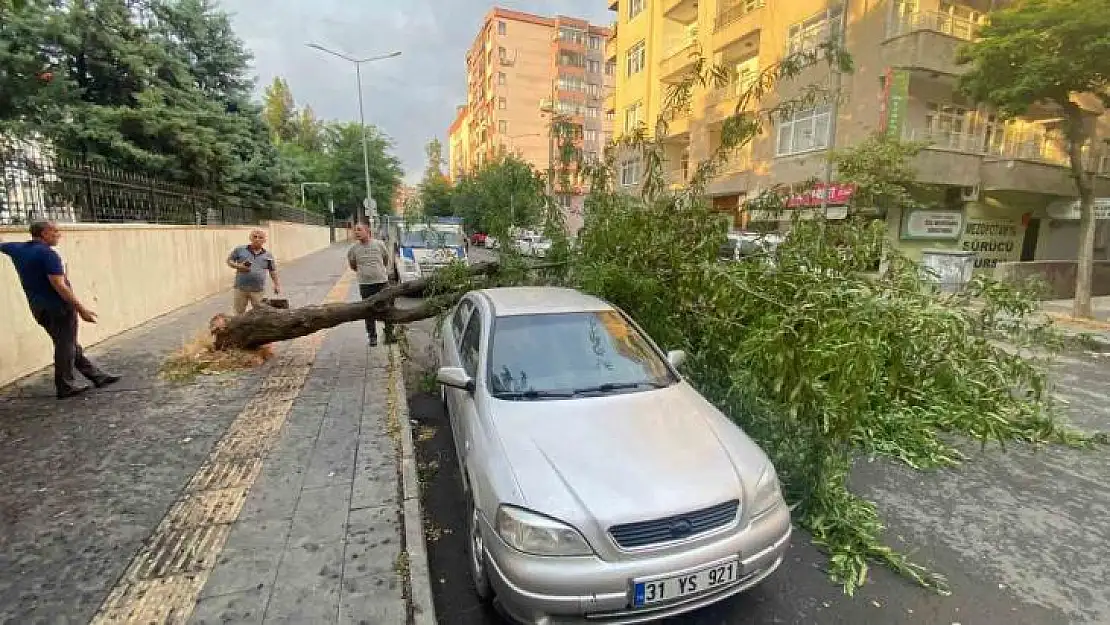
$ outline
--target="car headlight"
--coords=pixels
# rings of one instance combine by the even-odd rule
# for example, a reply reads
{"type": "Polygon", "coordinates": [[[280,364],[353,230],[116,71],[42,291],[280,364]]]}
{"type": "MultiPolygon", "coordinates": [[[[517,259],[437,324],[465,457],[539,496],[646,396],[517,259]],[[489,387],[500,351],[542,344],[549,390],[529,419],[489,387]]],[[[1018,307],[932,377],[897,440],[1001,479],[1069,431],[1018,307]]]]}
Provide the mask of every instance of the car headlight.
{"type": "Polygon", "coordinates": [[[543,556],[578,556],[591,555],[593,552],[579,531],[569,525],[541,515],[510,506],[501,506],[497,513],[496,525],[499,536],[510,546],[517,550],[527,554],[543,556]]]}
{"type": "Polygon", "coordinates": [[[752,511],[751,517],[754,519],[766,514],[783,502],[780,484],[775,470],[772,464],[768,462],[757,483],[751,505],[752,511]]]}

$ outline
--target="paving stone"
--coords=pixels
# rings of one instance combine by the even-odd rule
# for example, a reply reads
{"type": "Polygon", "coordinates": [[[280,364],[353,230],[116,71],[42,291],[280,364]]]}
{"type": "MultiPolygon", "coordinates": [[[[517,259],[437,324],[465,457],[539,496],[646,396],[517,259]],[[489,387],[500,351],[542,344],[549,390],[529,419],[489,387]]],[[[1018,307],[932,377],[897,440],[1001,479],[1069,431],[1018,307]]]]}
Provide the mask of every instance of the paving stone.
{"type": "Polygon", "coordinates": [[[349,516],[346,543],[344,570],[344,580],[394,571],[401,548],[401,529],[400,512],[396,504],[352,511],[349,516]]]}
{"type": "Polygon", "coordinates": [[[292,547],[285,552],[266,614],[265,623],[335,623],[339,604],[343,546],[341,540],[328,544],[308,542],[292,547]]]}
{"type": "Polygon", "coordinates": [[[303,490],[295,512],[289,540],[292,544],[313,543],[328,543],[341,541],[345,533],[351,490],[349,485],[340,485],[320,488],[303,490]]]}
{"type": "Polygon", "coordinates": [[[200,596],[204,598],[254,590],[268,593],[272,591],[285,548],[281,545],[267,548],[257,547],[244,548],[226,547],[219,556],[215,568],[211,571],[200,596]]]}
{"type": "Polygon", "coordinates": [[[197,604],[189,621],[189,625],[258,625],[262,623],[269,595],[268,589],[264,590],[255,589],[246,591],[202,598],[197,604]]]}
{"type": "Polygon", "coordinates": [[[394,572],[354,579],[343,579],[342,592],[338,623],[345,625],[396,625],[407,622],[407,611],[403,596],[403,583],[399,575],[394,572]]]}
{"type": "Polygon", "coordinates": [[[240,513],[239,520],[292,519],[301,494],[303,481],[303,472],[286,472],[286,468],[267,460],[263,464],[263,470],[251,489],[240,513]]]}

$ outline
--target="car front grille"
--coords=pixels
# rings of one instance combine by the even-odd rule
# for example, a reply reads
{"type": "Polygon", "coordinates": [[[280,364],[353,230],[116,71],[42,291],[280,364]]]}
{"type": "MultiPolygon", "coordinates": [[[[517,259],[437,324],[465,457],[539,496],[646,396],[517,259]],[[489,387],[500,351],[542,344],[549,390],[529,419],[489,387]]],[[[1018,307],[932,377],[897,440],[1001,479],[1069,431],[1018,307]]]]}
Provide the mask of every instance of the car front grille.
{"type": "Polygon", "coordinates": [[[736,499],[700,510],[659,519],[611,526],[608,531],[617,545],[623,548],[634,548],[692,537],[725,526],[736,518],[740,503],[736,499]]]}

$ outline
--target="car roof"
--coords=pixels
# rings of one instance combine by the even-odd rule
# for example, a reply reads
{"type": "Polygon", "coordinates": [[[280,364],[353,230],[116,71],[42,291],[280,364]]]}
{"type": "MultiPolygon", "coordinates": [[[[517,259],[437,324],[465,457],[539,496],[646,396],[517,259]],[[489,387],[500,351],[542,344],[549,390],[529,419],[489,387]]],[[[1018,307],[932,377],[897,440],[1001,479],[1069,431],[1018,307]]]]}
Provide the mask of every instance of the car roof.
{"type": "Polygon", "coordinates": [[[478,291],[490,302],[494,316],[499,317],[555,313],[590,312],[613,310],[611,305],[598,298],[573,289],[554,287],[504,287],[500,288],[485,289],[478,291]]]}

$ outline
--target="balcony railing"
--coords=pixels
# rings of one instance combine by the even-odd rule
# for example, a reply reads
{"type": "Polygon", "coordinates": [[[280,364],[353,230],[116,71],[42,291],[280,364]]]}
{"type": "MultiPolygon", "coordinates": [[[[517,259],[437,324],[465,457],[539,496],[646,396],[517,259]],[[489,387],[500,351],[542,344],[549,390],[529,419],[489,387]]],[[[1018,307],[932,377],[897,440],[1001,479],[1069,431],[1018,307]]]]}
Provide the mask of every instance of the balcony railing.
{"type": "Polygon", "coordinates": [[[738,0],[735,4],[719,11],[714,22],[714,32],[718,32],[752,12],[764,6],[765,0],[738,0]]]}
{"type": "Polygon", "coordinates": [[[695,31],[691,33],[685,33],[680,36],[672,38],[666,41],[662,58],[669,59],[682,53],[697,42],[697,35],[695,31]]]}
{"type": "MultiPolygon", "coordinates": [[[[1014,131],[980,131],[968,133],[946,131],[935,129],[907,129],[903,137],[909,140],[930,142],[930,148],[1007,159],[1025,160],[1070,168],[1070,160],[1062,139],[1049,133],[1043,133],[1020,130],[1014,131]]],[[[1083,148],[1084,166],[1089,170],[1101,174],[1110,174],[1110,156],[1093,151],[1088,145],[1083,148]]]]}
{"type": "Polygon", "coordinates": [[[981,24],[975,21],[954,16],[938,11],[921,11],[896,17],[890,24],[887,30],[887,37],[894,37],[920,31],[932,31],[969,41],[975,40],[981,24]]]}

